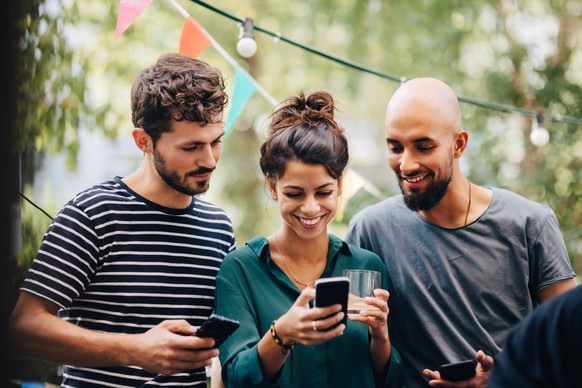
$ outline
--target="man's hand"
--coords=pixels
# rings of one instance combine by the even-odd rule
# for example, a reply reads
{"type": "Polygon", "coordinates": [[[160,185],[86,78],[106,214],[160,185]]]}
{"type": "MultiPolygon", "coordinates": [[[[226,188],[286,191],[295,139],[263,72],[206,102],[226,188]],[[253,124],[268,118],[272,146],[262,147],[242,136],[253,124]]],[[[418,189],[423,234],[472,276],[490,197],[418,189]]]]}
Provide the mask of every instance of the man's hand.
{"type": "Polygon", "coordinates": [[[430,379],[429,385],[433,387],[462,388],[486,388],[489,375],[494,363],[494,361],[492,357],[485,354],[483,351],[480,350],[475,354],[478,362],[475,375],[471,378],[467,380],[453,382],[453,381],[442,380],[439,372],[427,369],[423,370],[423,374],[430,379]]]}
{"type": "Polygon", "coordinates": [[[184,320],[167,320],[154,327],[142,334],[132,335],[126,346],[120,345],[128,352],[128,356],[134,365],[137,365],[150,372],[165,375],[169,375],[210,365],[213,357],[218,356],[218,350],[214,348],[214,339],[197,337],[193,335],[197,329],[184,320]]]}

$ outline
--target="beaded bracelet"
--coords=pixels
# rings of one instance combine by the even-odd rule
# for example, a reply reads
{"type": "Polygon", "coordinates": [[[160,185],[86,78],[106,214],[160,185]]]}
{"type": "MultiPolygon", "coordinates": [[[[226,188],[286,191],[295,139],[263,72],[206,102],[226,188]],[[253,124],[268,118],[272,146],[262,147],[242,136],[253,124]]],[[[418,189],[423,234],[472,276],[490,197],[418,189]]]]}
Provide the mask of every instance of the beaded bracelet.
{"type": "Polygon", "coordinates": [[[297,343],[296,341],[295,343],[288,345],[284,344],[278,336],[276,332],[275,327],[276,320],[274,320],[271,325],[270,328],[270,332],[276,344],[282,347],[282,354],[285,355],[294,348],[297,343]]]}

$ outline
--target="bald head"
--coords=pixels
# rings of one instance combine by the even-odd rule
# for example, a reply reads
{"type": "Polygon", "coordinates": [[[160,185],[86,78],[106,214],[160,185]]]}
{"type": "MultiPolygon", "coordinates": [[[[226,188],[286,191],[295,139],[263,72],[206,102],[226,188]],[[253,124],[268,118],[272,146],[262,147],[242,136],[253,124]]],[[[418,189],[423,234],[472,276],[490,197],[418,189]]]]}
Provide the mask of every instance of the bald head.
{"type": "Polygon", "coordinates": [[[453,135],[461,130],[462,122],[460,106],[456,95],[452,89],[445,83],[437,79],[427,77],[411,79],[400,86],[394,94],[388,104],[386,115],[386,123],[387,127],[392,123],[396,123],[404,121],[409,122],[417,122],[421,120],[433,122],[441,127],[447,128],[453,135]]]}

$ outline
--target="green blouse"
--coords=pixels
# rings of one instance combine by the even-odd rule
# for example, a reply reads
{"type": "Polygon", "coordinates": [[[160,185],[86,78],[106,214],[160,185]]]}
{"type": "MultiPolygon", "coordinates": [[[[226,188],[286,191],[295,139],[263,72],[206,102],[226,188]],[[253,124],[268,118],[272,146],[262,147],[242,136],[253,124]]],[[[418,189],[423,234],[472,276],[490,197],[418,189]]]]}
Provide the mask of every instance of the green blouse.
{"type": "MultiPolygon", "coordinates": [[[[265,237],[254,237],[242,247],[225,256],[217,277],[215,303],[216,313],[239,320],[241,324],[239,328],[220,348],[220,359],[222,366],[222,376],[225,386],[245,388],[254,387],[396,387],[402,386],[403,374],[400,355],[393,346],[387,374],[382,382],[375,382],[369,348],[368,326],[363,323],[348,320],[344,334],[324,343],[308,346],[297,344],[285,362],[274,384],[264,381],[256,346],[264,334],[268,332],[272,322],[287,312],[301,292],[275,262],[271,260],[269,245],[265,237]]],[[[386,289],[390,280],[386,267],[379,257],[372,252],[350,245],[333,235],[329,234],[328,262],[322,277],[342,276],[343,269],[367,269],[380,271],[382,276],[382,288],[386,289]]]]}

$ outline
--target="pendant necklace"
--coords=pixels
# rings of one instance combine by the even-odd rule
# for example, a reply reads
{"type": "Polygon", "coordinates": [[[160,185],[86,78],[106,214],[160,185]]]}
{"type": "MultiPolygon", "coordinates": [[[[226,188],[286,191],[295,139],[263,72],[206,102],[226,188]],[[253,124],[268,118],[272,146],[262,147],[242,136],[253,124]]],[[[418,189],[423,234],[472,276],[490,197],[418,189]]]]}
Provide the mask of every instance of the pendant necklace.
{"type": "Polygon", "coordinates": [[[321,272],[316,278],[316,279],[310,282],[304,282],[300,280],[293,274],[288,265],[286,261],[284,256],[282,254],[278,241],[278,231],[275,235],[275,241],[277,249],[279,255],[282,259],[285,266],[287,270],[293,279],[298,283],[304,286],[304,288],[307,288],[314,284],[317,279],[322,275],[325,270],[325,265],[324,268],[321,272]]]}
{"type": "Polygon", "coordinates": [[[468,193],[469,197],[468,205],[466,213],[464,225],[467,225],[468,218],[471,206],[471,183],[467,178],[467,182],[469,183],[469,189],[468,193]]]}

